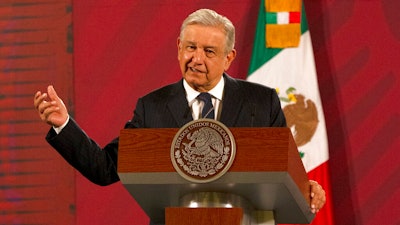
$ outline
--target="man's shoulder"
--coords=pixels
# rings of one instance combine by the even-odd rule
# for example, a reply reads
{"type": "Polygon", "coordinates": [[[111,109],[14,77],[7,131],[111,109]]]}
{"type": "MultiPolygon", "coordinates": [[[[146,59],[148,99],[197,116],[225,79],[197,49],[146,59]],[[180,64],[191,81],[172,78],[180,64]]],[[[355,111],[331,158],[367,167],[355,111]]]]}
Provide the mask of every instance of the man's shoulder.
{"type": "Polygon", "coordinates": [[[226,78],[226,85],[234,88],[253,89],[257,89],[271,91],[274,89],[270,87],[259,83],[256,83],[242,79],[236,78],[234,78],[226,74],[225,76],[226,78]]]}
{"type": "Polygon", "coordinates": [[[152,91],[142,97],[143,98],[164,98],[171,95],[174,95],[182,91],[183,89],[183,87],[182,80],[178,80],[180,81],[163,86],[152,91]]]}

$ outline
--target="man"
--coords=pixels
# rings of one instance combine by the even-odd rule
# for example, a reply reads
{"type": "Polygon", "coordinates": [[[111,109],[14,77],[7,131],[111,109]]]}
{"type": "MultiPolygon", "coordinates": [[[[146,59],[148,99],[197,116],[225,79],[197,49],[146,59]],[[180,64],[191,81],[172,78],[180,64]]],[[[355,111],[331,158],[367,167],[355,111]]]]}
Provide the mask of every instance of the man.
{"type": "MultiPolygon", "coordinates": [[[[213,106],[211,110],[213,117],[229,127],[285,127],[286,123],[277,94],[273,89],[260,85],[232,78],[225,73],[229,68],[236,55],[234,47],[235,39],[235,29],[231,21],[211,10],[205,9],[200,9],[187,17],[181,27],[180,35],[177,41],[178,59],[183,78],[179,81],[154,91],[139,99],[136,106],[132,120],[128,121],[124,128],[172,128],[180,127],[192,120],[200,118],[204,103],[196,97],[203,92],[211,94],[213,106]]],[[[46,137],[47,141],[72,165],[91,181],[99,185],[108,185],[120,180],[116,169],[117,161],[118,137],[102,149],[82,131],[74,120],[68,116],[68,111],[52,86],[48,86],[47,93],[37,92],[34,97],[34,105],[38,112],[41,119],[52,127],[46,137]]],[[[321,186],[315,181],[310,181],[311,207],[312,212],[317,212],[325,203],[325,193],[321,186]]]]}

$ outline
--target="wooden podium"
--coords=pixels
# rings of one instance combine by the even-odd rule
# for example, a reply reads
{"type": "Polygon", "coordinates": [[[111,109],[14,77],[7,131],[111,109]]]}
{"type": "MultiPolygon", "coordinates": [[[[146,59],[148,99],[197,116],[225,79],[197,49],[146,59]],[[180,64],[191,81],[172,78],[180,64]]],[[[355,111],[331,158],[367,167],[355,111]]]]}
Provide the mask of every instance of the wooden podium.
{"type": "MultiPolygon", "coordinates": [[[[176,171],[171,163],[170,154],[171,145],[178,128],[169,128],[147,129],[126,129],[121,131],[119,142],[118,165],[118,173],[122,183],[154,223],[179,224],[219,224],[226,224],[221,222],[210,223],[210,219],[201,222],[197,217],[201,216],[210,218],[216,215],[220,218],[224,217],[230,220],[242,212],[240,208],[225,209],[221,208],[192,208],[182,207],[180,200],[184,196],[193,193],[205,193],[209,192],[228,193],[242,197],[250,203],[255,211],[272,211],[276,223],[298,223],[309,224],[315,216],[310,212],[309,182],[295,143],[289,128],[230,128],[236,142],[236,154],[235,159],[229,171],[217,180],[207,183],[193,183],[181,177],[176,171]]],[[[241,224],[228,222],[227,224],[241,224]]]]}

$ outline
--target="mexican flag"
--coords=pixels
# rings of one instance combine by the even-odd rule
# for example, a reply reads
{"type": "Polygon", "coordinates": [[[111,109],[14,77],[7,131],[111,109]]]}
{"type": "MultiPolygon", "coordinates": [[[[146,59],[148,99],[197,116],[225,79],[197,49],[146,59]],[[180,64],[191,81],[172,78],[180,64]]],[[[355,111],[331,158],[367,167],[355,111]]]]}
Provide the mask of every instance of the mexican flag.
{"type": "Polygon", "coordinates": [[[314,219],[312,224],[330,225],[334,224],[333,220],[329,173],[328,172],[328,143],[323,110],[320,97],[311,40],[306,18],[304,7],[301,0],[262,0],[259,12],[255,38],[248,77],[248,81],[259,83],[276,89],[281,100],[283,110],[287,120],[287,124],[291,129],[304,165],[310,179],[315,180],[322,185],[327,194],[327,203],[314,219]]]}

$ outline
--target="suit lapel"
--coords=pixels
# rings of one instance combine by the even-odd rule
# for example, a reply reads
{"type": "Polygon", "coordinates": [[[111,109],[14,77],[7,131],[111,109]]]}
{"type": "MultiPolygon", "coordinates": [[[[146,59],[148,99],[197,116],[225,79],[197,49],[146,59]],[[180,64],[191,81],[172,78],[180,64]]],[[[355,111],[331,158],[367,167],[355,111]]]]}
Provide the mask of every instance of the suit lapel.
{"type": "MultiPolygon", "coordinates": [[[[223,97],[222,102],[222,108],[221,115],[219,120],[228,127],[232,127],[236,124],[238,117],[243,105],[243,99],[239,90],[239,85],[236,81],[226,74],[224,74],[225,84],[223,97]]],[[[181,127],[187,123],[193,120],[191,110],[188,105],[184,88],[181,80],[175,84],[173,89],[170,94],[169,101],[168,99],[167,105],[169,112],[175,120],[178,127],[181,127]]]]}
{"type": "Polygon", "coordinates": [[[184,91],[182,80],[175,84],[173,90],[170,94],[170,97],[167,103],[167,106],[178,127],[181,127],[187,123],[193,120],[190,108],[189,108],[186,96],[185,89],[184,91]]]}
{"type": "Polygon", "coordinates": [[[236,122],[243,105],[243,99],[241,94],[239,91],[239,86],[237,82],[233,79],[228,76],[229,75],[224,74],[225,82],[224,92],[222,102],[222,109],[220,118],[220,122],[221,122],[227,126],[230,127],[234,126],[236,122]]]}

